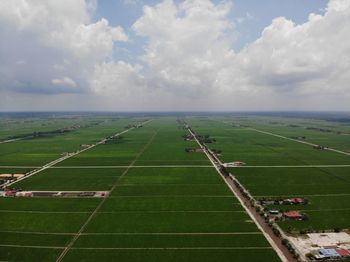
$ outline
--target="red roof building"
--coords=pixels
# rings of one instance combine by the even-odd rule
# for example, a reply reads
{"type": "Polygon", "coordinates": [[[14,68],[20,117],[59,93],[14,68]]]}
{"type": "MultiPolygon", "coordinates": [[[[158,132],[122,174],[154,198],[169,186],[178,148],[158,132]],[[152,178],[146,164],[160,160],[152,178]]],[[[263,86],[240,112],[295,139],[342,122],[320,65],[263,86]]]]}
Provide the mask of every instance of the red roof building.
{"type": "Polygon", "coordinates": [[[344,249],[336,249],[336,251],[340,256],[345,257],[350,257],[350,252],[348,250],[344,249]]]}
{"type": "Polygon", "coordinates": [[[304,203],[304,199],[302,198],[292,198],[292,200],[291,198],[292,202],[297,204],[304,203]]]}
{"type": "Polygon", "coordinates": [[[305,216],[303,214],[297,211],[289,211],[291,212],[287,212],[283,213],[284,217],[292,219],[301,219],[305,216]]]}

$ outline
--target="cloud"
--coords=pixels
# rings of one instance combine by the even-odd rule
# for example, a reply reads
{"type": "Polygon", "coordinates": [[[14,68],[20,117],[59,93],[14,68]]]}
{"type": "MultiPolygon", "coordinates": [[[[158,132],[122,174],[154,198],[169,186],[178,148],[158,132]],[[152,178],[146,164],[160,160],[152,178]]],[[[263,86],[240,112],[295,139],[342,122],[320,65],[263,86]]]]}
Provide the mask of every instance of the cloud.
{"type": "Polygon", "coordinates": [[[242,74],[251,75],[249,82],[255,86],[262,86],[270,88],[277,92],[294,92],[306,95],[337,93],[340,95],[349,95],[349,84],[348,86],[350,65],[350,40],[349,36],[350,20],[350,2],[342,0],[331,0],[328,5],[325,15],[310,14],[309,19],[306,23],[298,25],[282,16],[273,20],[272,24],[265,28],[260,38],[253,43],[249,45],[237,55],[237,63],[242,69],[242,74]]]}
{"type": "MultiPolygon", "coordinates": [[[[2,39],[0,46],[2,57],[0,64],[0,90],[28,93],[90,93],[98,100],[104,96],[112,104],[139,105],[142,99],[146,100],[143,105],[148,108],[174,106],[206,108],[247,107],[258,109],[261,102],[261,108],[315,108],[321,105],[334,108],[349,107],[345,102],[340,103],[345,97],[350,98],[350,39],[349,35],[350,21],[350,2],[346,0],[331,0],[322,15],[310,14],[308,21],[301,25],[282,17],[277,17],[263,31],[260,37],[237,53],[232,47],[237,35],[234,21],[239,23],[246,19],[252,19],[248,12],[245,17],[231,18],[230,14],[233,7],[231,1],[189,0],[180,1],[164,0],[155,5],[144,6],[142,16],[135,21],[131,29],[136,36],[130,38],[120,26],[112,27],[105,17],[98,21],[91,21],[98,1],[68,0],[55,1],[23,0],[19,1],[3,0],[0,4],[0,32],[2,39]],[[123,48],[128,49],[129,42],[142,49],[142,55],[134,53],[131,46],[129,54],[134,62],[113,59],[119,42],[124,42],[123,48]]],[[[137,1],[124,1],[130,4],[137,1]]]]}
{"type": "Polygon", "coordinates": [[[219,71],[231,58],[233,52],[229,49],[231,44],[230,39],[227,35],[234,29],[234,24],[226,18],[232,5],[227,1],[217,5],[208,0],[194,0],[186,1],[176,4],[172,0],[167,0],[153,7],[149,6],[144,7],[144,15],[134,23],[133,30],[139,35],[148,38],[148,44],[145,49],[145,53],[142,58],[148,69],[148,79],[152,86],[168,90],[170,92],[185,95],[196,96],[200,93],[204,94],[208,92],[212,92],[216,82],[216,78],[219,71]]]}
{"type": "Polygon", "coordinates": [[[61,79],[53,79],[51,80],[52,84],[59,86],[68,87],[75,87],[78,85],[75,82],[75,81],[68,77],[64,77],[61,79]]]}
{"type": "Polygon", "coordinates": [[[128,41],[128,37],[122,28],[110,26],[106,18],[92,23],[91,17],[96,7],[96,1],[92,0],[87,1],[79,0],[62,0],[58,1],[52,0],[43,1],[37,0],[23,0],[17,1],[5,0],[0,2],[0,32],[2,39],[0,46],[0,52],[2,56],[2,62],[0,62],[0,89],[8,89],[19,92],[35,92],[39,90],[44,92],[73,92],[73,89],[54,88],[57,84],[75,87],[74,92],[89,92],[90,87],[87,79],[93,72],[95,65],[112,57],[115,43],[128,41]],[[70,81],[50,81],[54,80],[66,79],[67,74],[74,76],[70,81]],[[12,61],[26,61],[20,68],[12,61]]]}

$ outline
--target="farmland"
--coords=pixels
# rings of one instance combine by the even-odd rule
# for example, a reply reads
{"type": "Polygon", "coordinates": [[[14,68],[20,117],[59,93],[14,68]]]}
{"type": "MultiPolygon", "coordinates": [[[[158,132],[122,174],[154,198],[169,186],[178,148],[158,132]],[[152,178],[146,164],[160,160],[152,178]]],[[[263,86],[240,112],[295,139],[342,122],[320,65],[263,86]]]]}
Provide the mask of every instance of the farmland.
{"type": "MultiPolygon", "coordinates": [[[[0,144],[0,174],[24,174],[61,157],[64,153],[79,152],[11,186],[25,191],[108,191],[108,196],[103,198],[85,197],[0,197],[0,261],[35,261],[39,256],[44,261],[213,261],[279,261],[279,257],[271,244],[221,177],[195,141],[184,139],[188,133],[177,121],[178,117],[162,116],[123,116],[99,115],[56,119],[40,117],[1,119],[5,127],[0,133],[4,141],[12,134],[30,134],[34,132],[45,132],[71,126],[80,126],[72,131],[25,138],[0,144]],[[105,142],[80,152],[82,145],[91,145],[109,137],[105,142]],[[143,122],[142,128],[126,128],[143,122]],[[19,133],[20,126],[29,123],[27,127],[19,133]],[[124,131],[122,135],[112,136],[124,131]]],[[[350,170],[349,141],[350,125],[331,120],[292,118],[276,116],[222,115],[218,116],[191,116],[183,117],[196,133],[207,137],[209,148],[218,152],[218,157],[223,163],[241,161],[245,165],[227,168],[256,200],[265,199],[301,197],[308,200],[307,205],[293,206],[270,204],[265,206],[266,210],[278,209],[282,212],[292,209],[305,213],[308,219],[303,221],[278,221],[277,223],[286,233],[296,235],[305,230],[318,231],[348,230],[350,226],[350,170]],[[304,141],[338,150],[342,153],[326,149],[318,149],[304,141]]]]}
{"type": "Polygon", "coordinates": [[[350,155],[346,153],[350,151],[349,136],[350,127],[348,123],[318,119],[308,119],[273,117],[241,116],[239,117],[227,117],[199,119],[195,118],[190,119],[191,126],[200,133],[205,134],[207,133],[216,138],[217,143],[208,145],[212,148],[218,148],[222,150],[221,158],[224,162],[241,161],[245,163],[242,167],[230,168],[230,172],[236,177],[255,199],[303,197],[308,200],[308,205],[297,206],[269,205],[267,209],[286,211],[295,210],[305,213],[308,219],[304,221],[298,221],[278,222],[285,231],[297,233],[301,231],[329,231],[342,229],[346,230],[350,228],[350,208],[349,203],[350,189],[350,155]],[[341,152],[336,152],[328,150],[319,150],[304,142],[330,147],[341,152]]]}
{"type": "MultiPolygon", "coordinates": [[[[233,257],[238,261],[279,261],[277,254],[210,163],[205,154],[198,152],[186,152],[185,148],[194,148],[198,147],[194,141],[185,141],[183,137],[186,133],[178,124],[175,117],[157,117],[140,128],[134,129],[122,135],[90,149],[75,155],[13,185],[25,191],[110,191],[107,198],[56,198],[52,197],[12,198],[0,198],[0,217],[2,222],[0,226],[0,260],[21,261],[36,261],[38,256],[44,261],[116,261],[216,261],[219,257],[221,261],[231,261],[233,257]]],[[[149,118],[123,118],[113,119],[109,117],[97,125],[43,138],[30,138],[2,144],[1,173],[25,173],[57,158],[64,152],[74,152],[80,148],[81,144],[90,144],[122,131],[128,124],[144,122],[149,118]]]]}

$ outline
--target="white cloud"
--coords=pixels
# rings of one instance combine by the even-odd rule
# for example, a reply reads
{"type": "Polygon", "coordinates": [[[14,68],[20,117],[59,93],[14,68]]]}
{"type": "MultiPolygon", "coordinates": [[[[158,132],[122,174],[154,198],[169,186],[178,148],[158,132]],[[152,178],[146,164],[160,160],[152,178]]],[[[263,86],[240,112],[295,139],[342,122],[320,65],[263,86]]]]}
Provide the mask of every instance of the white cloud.
{"type": "Polygon", "coordinates": [[[68,77],[64,77],[61,79],[53,79],[51,80],[52,84],[59,86],[66,87],[75,87],[78,85],[75,82],[75,81],[68,77]]]}
{"type": "Polygon", "coordinates": [[[88,78],[93,72],[95,64],[100,63],[112,57],[115,42],[129,40],[122,27],[111,27],[106,19],[95,22],[91,22],[91,14],[96,8],[96,0],[47,0],[43,1],[39,0],[2,0],[0,4],[0,32],[2,39],[0,46],[0,52],[4,54],[0,66],[0,89],[9,88],[23,92],[46,92],[45,89],[49,92],[72,92],[74,89],[55,89],[51,88],[54,83],[51,79],[64,79],[65,75],[69,74],[74,76],[74,84],[66,82],[68,86],[75,87],[74,92],[88,90],[88,78]],[[11,61],[26,61],[26,65],[22,64],[21,68],[9,66],[11,61]]]}
{"type": "Polygon", "coordinates": [[[265,29],[259,39],[247,47],[238,55],[237,59],[238,63],[243,69],[242,73],[246,75],[251,75],[248,80],[257,87],[262,86],[273,88],[275,92],[283,91],[300,93],[304,95],[309,94],[325,95],[338,92],[339,96],[345,95],[349,95],[350,90],[348,85],[350,77],[350,39],[349,35],[350,21],[350,2],[342,0],[330,0],[327,11],[324,15],[311,14],[308,21],[304,24],[298,25],[287,19],[282,17],[274,19],[272,24],[265,29]]]}
{"type": "Polygon", "coordinates": [[[148,6],[144,7],[144,15],[134,23],[133,28],[135,32],[139,35],[147,37],[149,41],[142,59],[147,65],[149,72],[148,78],[152,86],[164,89],[174,93],[193,96],[197,96],[200,93],[211,92],[216,82],[216,78],[219,70],[226,65],[233,55],[230,49],[230,38],[226,36],[234,27],[233,23],[226,18],[231,6],[228,2],[217,5],[208,0],[188,0],[176,5],[172,0],[167,0],[153,7],[148,6]]]}
{"type": "MultiPolygon", "coordinates": [[[[95,22],[91,21],[92,14],[96,8],[96,1],[70,0],[17,0],[2,0],[0,4],[0,31],[2,38],[0,45],[0,52],[5,54],[0,63],[0,89],[9,88],[23,92],[86,92],[92,90],[96,96],[101,95],[108,97],[109,101],[130,101],[129,106],[139,104],[140,98],[144,97],[148,102],[144,104],[147,108],[153,108],[158,103],[166,109],[166,105],[195,105],[202,109],[206,106],[221,108],[228,106],[253,107],[258,110],[260,100],[262,107],[294,108],[298,106],[308,109],[316,108],[318,103],[334,108],[350,106],[337,103],[350,95],[350,30],[350,2],[346,0],[330,0],[323,15],[310,14],[308,22],[299,25],[283,17],[276,18],[263,30],[261,37],[236,54],[232,47],[236,36],[234,21],[242,22],[241,18],[229,18],[232,7],[231,1],[214,2],[209,0],[161,1],[157,5],[144,7],[142,16],[133,23],[132,29],[138,37],[144,37],[146,41],[142,56],[138,57],[131,51],[131,55],[135,63],[114,60],[112,55],[117,42],[128,42],[129,38],[121,27],[111,27],[106,19],[95,22]]],[[[252,19],[248,12],[244,19],[252,19]]],[[[131,4],[138,1],[123,1],[131,4]]],[[[140,44],[132,39],[133,44],[140,44]]]]}
{"type": "Polygon", "coordinates": [[[143,77],[141,74],[142,66],[138,65],[133,66],[129,64],[122,61],[112,62],[98,64],[95,66],[95,70],[90,79],[90,83],[93,91],[99,94],[108,95],[112,95],[118,97],[122,97],[135,95],[143,85],[143,77]]]}

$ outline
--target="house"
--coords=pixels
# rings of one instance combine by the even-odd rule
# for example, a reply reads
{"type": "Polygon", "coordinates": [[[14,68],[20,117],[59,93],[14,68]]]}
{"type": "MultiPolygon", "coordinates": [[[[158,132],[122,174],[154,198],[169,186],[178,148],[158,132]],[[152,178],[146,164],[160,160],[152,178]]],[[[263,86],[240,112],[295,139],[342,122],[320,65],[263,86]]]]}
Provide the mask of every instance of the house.
{"type": "Polygon", "coordinates": [[[305,216],[301,213],[297,211],[291,211],[287,212],[284,212],[283,215],[284,218],[294,220],[302,220],[304,217],[305,216]]]}
{"type": "Polygon", "coordinates": [[[324,248],[325,249],[320,249],[319,252],[323,257],[324,255],[324,258],[329,259],[337,259],[341,257],[342,256],[338,254],[336,250],[337,249],[333,249],[329,248],[328,249],[324,248]]]}
{"type": "Polygon", "coordinates": [[[338,254],[343,258],[350,258],[350,253],[349,251],[345,249],[339,248],[340,249],[335,249],[338,254]]]}
{"type": "Polygon", "coordinates": [[[18,192],[14,195],[17,197],[32,197],[34,196],[33,192],[27,191],[22,191],[18,192]]]}
{"type": "Polygon", "coordinates": [[[274,215],[278,215],[279,214],[279,210],[269,210],[269,214],[274,215]]]}
{"type": "Polygon", "coordinates": [[[15,197],[15,196],[17,192],[16,190],[6,190],[5,193],[5,197],[15,197]]]}
{"type": "Polygon", "coordinates": [[[288,204],[303,204],[307,201],[303,198],[292,198],[284,200],[285,203],[288,204]]]}
{"type": "Polygon", "coordinates": [[[234,162],[225,163],[224,166],[226,167],[236,167],[245,165],[247,163],[245,163],[241,161],[236,161],[234,162]]]}

